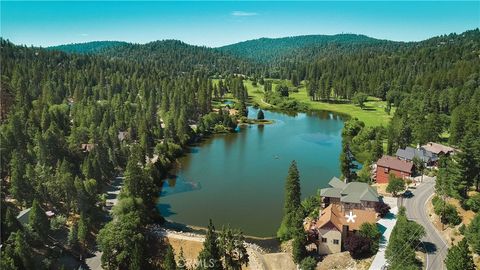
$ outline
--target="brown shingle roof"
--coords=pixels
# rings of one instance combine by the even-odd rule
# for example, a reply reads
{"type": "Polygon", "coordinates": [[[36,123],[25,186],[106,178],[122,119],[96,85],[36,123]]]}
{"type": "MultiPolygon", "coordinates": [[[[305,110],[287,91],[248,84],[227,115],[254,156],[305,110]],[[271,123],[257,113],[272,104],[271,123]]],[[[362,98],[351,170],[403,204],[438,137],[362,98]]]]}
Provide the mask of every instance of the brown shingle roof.
{"type": "Polygon", "coordinates": [[[396,157],[389,156],[383,155],[377,162],[377,166],[379,166],[405,172],[411,173],[413,167],[413,163],[397,159],[396,157]]]}
{"type": "Polygon", "coordinates": [[[361,225],[364,223],[371,223],[375,224],[377,221],[377,216],[376,212],[367,210],[356,209],[348,210],[346,214],[342,209],[340,205],[335,204],[331,204],[326,208],[322,211],[321,215],[316,224],[316,228],[321,228],[331,222],[338,230],[342,231],[343,225],[348,225],[350,231],[359,230],[361,225]],[[355,222],[347,222],[347,218],[344,216],[350,213],[350,210],[354,216],[356,214],[355,222]]]}
{"type": "Polygon", "coordinates": [[[432,142],[430,142],[425,145],[421,146],[426,150],[432,152],[436,154],[444,153],[445,154],[449,154],[450,152],[454,152],[455,150],[454,148],[440,144],[432,142]]]}

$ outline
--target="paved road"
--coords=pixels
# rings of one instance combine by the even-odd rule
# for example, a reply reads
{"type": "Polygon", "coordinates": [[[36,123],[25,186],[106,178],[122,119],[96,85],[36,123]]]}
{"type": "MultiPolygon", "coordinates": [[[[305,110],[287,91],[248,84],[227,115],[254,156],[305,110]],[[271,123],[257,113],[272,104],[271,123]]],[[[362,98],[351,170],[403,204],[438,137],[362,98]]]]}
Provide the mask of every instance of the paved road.
{"type": "MultiPolygon", "coordinates": [[[[106,203],[107,207],[106,207],[109,214],[112,210],[113,206],[117,204],[118,200],[118,196],[122,187],[124,177],[122,176],[117,176],[112,183],[107,189],[107,196],[106,203]]],[[[102,270],[101,264],[101,260],[102,252],[97,250],[96,250],[93,255],[93,256],[86,259],[85,261],[87,265],[90,270],[102,270]]]]}
{"type": "Polygon", "coordinates": [[[419,184],[416,189],[412,189],[414,197],[404,199],[403,204],[407,210],[407,217],[412,220],[413,220],[425,227],[426,235],[422,240],[427,251],[426,268],[428,270],[445,270],[444,260],[448,250],[448,246],[431,222],[426,212],[426,201],[434,194],[435,178],[427,177],[425,175],[423,183],[419,184]]]}

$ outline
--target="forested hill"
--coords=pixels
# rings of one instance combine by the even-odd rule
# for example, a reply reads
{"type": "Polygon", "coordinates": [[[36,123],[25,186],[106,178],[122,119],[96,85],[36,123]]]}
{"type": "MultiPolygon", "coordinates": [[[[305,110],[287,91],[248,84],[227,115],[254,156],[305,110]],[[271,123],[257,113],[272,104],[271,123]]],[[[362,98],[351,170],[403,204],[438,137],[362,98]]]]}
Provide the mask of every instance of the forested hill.
{"type": "Polygon", "coordinates": [[[48,48],[53,50],[57,50],[69,53],[93,53],[115,59],[121,59],[138,63],[149,62],[153,62],[159,67],[164,70],[169,70],[173,72],[188,72],[201,69],[205,70],[212,74],[238,73],[247,74],[253,74],[259,65],[232,55],[206,47],[190,45],[177,40],[163,40],[142,44],[137,44],[122,42],[117,42],[101,41],[88,43],[64,45],[48,48]]]}
{"type": "Polygon", "coordinates": [[[300,49],[307,48],[320,48],[327,47],[331,45],[344,45],[353,46],[357,45],[395,43],[397,42],[374,39],[365,35],[347,34],[338,34],[336,35],[309,35],[278,38],[263,38],[236,43],[218,48],[218,50],[230,53],[234,55],[255,60],[261,62],[270,62],[283,57],[291,55],[300,49]]]}
{"type": "Polygon", "coordinates": [[[47,49],[61,51],[69,53],[83,53],[81,54],[90,53],[98,53],[102,51],[128,44],[127,42],[115,41],[94,41],[90,42],[82,43],[77,43],[61,45],[48,47],[47,49]]]}

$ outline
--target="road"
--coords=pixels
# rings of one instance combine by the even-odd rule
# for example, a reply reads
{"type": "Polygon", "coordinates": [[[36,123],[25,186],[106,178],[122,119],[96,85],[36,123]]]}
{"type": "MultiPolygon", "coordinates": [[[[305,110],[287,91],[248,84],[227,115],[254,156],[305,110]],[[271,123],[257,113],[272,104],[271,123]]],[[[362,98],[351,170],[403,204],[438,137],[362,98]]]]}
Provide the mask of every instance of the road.
{"type": "MultiPolygon", "coordinates": [[[[106,209],[107,209],[109,215],[112,210],[113,206],[117,204],[118,200],[118,196],[122,187],[124,176],[117,176],[111,184],[107,189],[106,209]]],[[[102,252],[97,250],[96,250],[92,256],[87,258],[85,262],[90,270],[102,270],[101,264],[101,260],[102,252]]]]}
{"type": "Polygon", "coordinates": [[[423,243],[427,252],[426,265],[426,270],[442,270],[446,269],[444,262],[448,249],[447,244],[431,222],[426,212],[426,204],[429,198],[434,194],[435,178],[425,176],[423,182],[417,186],[417,188],[412,190],[414,196],[403,200],[403,204],[407,210],[407,217],[411,220],[413,220],[425,227],[426,235],[422,240],[423,243]]]}

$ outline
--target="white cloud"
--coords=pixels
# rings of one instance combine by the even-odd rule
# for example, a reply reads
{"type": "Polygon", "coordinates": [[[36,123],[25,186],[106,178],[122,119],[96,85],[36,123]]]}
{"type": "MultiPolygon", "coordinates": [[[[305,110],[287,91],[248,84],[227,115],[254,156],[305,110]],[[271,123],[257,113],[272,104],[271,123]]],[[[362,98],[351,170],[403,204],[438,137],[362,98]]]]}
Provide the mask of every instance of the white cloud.
{"type": "Polygon", "coordinates": [[[81,34],[80,35],[80,36],[85,37],[89,36],[88,35],[87,33],[83,33],[81,34]]]}
{"type": "Polygon", "coordinates": [[[257,16],[259,14],[254,12],[237,11],[233,11],[231,14],[232,16],[239,17],[253,16],[257,16]]]}

